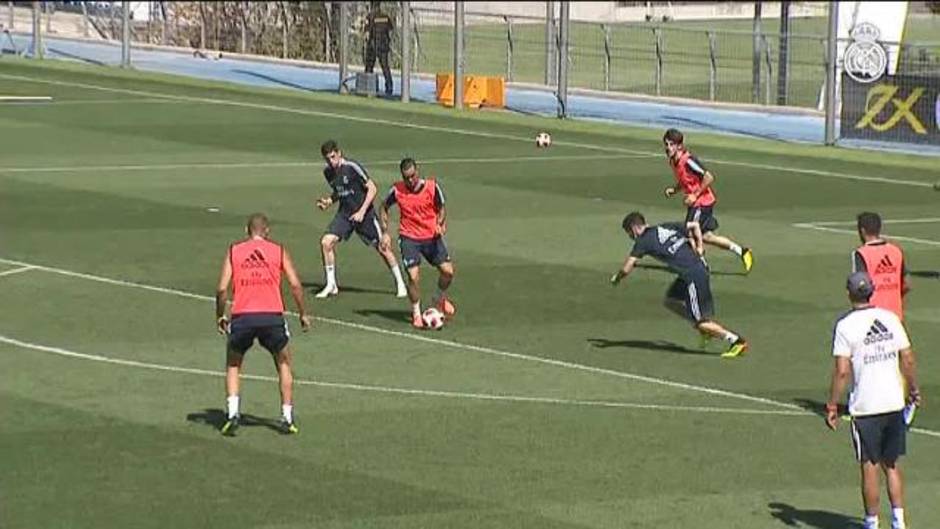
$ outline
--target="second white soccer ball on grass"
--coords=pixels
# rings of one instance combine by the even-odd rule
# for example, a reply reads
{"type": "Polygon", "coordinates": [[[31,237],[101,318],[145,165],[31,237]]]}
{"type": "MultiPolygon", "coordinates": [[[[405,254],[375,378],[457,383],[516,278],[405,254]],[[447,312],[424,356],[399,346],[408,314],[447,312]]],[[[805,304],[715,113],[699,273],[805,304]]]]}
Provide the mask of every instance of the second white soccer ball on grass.
{"type": "Polygon", "coordinates": [[[539,132],[536,137],[536,143],[537,147],[541,148],[545,148],[549,147],[552,143],[552,139],[550,135],[546,132],[539,132]]]}
{"type": "Polygon", "coordinates": [[[445,321],[444,314],[436,308],[432,307],[425,310],[422,315],[422,320],[426,328],[434,330],[439,330],[443,328],[445,321]]]}

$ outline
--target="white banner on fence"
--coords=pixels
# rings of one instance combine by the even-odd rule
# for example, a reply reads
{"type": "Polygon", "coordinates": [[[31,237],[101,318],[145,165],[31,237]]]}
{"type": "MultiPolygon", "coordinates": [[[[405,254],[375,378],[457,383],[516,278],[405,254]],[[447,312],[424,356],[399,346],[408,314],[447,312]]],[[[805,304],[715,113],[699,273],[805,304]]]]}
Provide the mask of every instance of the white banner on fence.
{"type": "MultiPolygon", "coordinates": [[[[887,59],[885,65],[888,75],[894,75],[897,70],[901,43],[909,2],[879,1],[840,1],[838,5],[838,37],[839,41],[838,54],[839,64],[846,66],[846,48],[851,48],[855,41],[877,40],[881,43],[887,59]]],[[[881,59],[871,54],[870,59],[875,62],[881,59]]]]}
{"type": "MultiPolygon", "coordinates": [[[[838,6],[837,58],[838,72],[836,79],[836,98],[840,101],[841,79],[841,72],[845,72],[860,82],[873,82],[885,74],[894,75],[897,70],[900,54],[900,48],[909,2],[879,1],[839,1],[838,6]]],[[[824,110],[825,81],[819,91],[818,110],[824,110]]],[[[841,101],[836,108],[836,115],[839,115],[841,101]]]]}

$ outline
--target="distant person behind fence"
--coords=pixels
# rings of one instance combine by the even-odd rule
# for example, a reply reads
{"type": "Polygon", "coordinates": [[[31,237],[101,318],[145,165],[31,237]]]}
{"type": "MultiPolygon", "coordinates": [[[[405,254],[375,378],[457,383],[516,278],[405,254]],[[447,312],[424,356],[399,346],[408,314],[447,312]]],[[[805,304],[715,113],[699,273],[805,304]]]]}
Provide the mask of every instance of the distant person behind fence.
{"type": "Polygon", "coordinates": [[[383,72],[386,96],[391,96],[393,92],[393,83],[389,63],[389,55],[393,25],[392,18],[381,10],[380,2],[371,2],[370,11],[368,16],[366,29],[368,34],[365,55],[365,70],[368,74],[373,72],[377,57],[383,72]]]}

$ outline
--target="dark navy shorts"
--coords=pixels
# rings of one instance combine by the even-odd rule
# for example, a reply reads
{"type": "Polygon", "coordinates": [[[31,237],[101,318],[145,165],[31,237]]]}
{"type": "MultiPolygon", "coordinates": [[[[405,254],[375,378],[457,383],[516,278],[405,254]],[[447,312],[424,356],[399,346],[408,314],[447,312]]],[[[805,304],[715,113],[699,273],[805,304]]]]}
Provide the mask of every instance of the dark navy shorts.
{"type": "Polygon", "coordinates": [[[903,412],[899,411],[867,416],[853,417],[851,431],[856,457],[859,462],[890,463],[895,461],[906,452],[906,427],[903,417],[903,412]]]}
{"type": "Polygon", "coordinates": [[[710,288],[710,281],[707,272],[703,269],[702,271],[690,273],[676,278],[668,290],[666,295],[668,299],[680,301],[685,304],[687,316],[690,320],[696,323],[711,320],[714,315],[714,304],[710,288]]]}
{"type": "Polygon", "coordinates": [[[353,223],[349,218],[350,215],[343,211],[337,213],[327,228],[327,233],[335,235],[344,241],[348,239],[353,232],[357,233],[363,242],[370,246],[377,246],[381,238],[381,230],[373,208],[369,208],[364,217],[362,223],[353,223]]]}
{"type": "Polygon", "coordinates": [[[402,265],[407,269],[420,265],[423,256],[432,266],[438,266],[443,263],[450,261],[450,257],[443,238],[439,236],[432,239],[420,240],[413,239],[403,236],[399,236],[399,243],[400,251],[402,258],[402,265]]]}
{"type": "Polygon", "coordinates": [[[243,355],[254,343],[255,339],[273,355],[280,353],[287,345],[290,337],[288,328],[282,314],[276,313],[256,313],[248,314],[233,315],[228,338],[228,351],[243,355]]]}
{"type": "Polygon", "coordinates": [[[715,231],[718,229],[719,225],[717,218],[713,215],[713,206],[696,207],[694,206],[687,209],[686,222],[698,222],[703,233],[715,231]]]}

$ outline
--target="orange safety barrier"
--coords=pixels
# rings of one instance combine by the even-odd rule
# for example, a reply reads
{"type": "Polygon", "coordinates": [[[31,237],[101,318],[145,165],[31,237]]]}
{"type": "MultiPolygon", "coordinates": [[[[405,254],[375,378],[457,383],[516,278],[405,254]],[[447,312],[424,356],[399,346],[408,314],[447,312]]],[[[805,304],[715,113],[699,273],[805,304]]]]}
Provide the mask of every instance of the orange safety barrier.
{"type": "MultiPolygon", "coordinates": [[[[464,91],[463,104],[471,108],[480,108],[481,106],[501,108],[505,108],[505,80],[501,77],[464,76],[464,91]]],[[[443,106],[454,106],[454,75],[441,73],[436,75],[436,98],[443,106]]]]}

